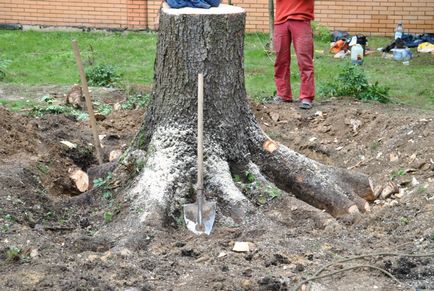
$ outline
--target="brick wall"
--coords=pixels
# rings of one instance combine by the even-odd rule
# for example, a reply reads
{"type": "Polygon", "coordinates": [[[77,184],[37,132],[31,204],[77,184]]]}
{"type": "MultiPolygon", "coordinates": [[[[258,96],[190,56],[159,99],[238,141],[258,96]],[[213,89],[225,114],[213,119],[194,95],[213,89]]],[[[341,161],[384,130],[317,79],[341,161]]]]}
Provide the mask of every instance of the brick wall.
{"type": "Polygon", "coordinates": [[[26,25],[73,26],[124,28],[128,26],[127,7],[127,0],[90,0],[88,1],[78,0],[0,0],[0,23],[18,23],[26,25]]]}
{"type": "MultiPolygon", "coordinates": [[[[152,28],[154,23],[161,0],[21,0],[0,0],[0,23],[16,23],[34,25],[71,26],[80,26],[139,29],[152,28]]],[[[397,22],[403,20],[405,31],[413,33],[434,32],[434,0],[414,0],[410,1],[402,0],[355,0],[337,1],[315,0],[316,20],[322,24],[334,29],[346,30],[352,33],[361,32],[376,35],[391,35],[397,22]]],[[[268,31],[268,0],[232,0],[232,4],[245,8],[247,12],[247,22],[246,27],[247,31],[255,31],[264,32],[268,31]]],[[[227,4],[227,0],[222,1],[227,4]]]]}

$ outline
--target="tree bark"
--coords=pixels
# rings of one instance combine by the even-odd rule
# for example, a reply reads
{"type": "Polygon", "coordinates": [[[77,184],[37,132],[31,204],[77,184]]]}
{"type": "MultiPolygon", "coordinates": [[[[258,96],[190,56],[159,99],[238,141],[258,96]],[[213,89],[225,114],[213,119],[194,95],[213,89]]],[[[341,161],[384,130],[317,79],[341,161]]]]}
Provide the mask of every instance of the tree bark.
{"type": "Polygon", "coordinates": [[[131,203],[131,211],[140,209],[140,219],[131,219],[129,223],[163,223],[180,219],[182,205],[194,200],[194,187],[196,176],[197,74],[205,73],[204,127],[205,191],[207,198],[218,201],[218,223],[241,223],[248,214],[256,211],[256,201],[252,195],[246,195],[232,179],[238,173],[245,178],[247,172],[254,176],[257,183],[269,186],[273,184],[285,192],[291,192],[298,198],[320,209],[324,209],[334,216],[339,216],[368,209],[368,203],[363,199],[373,194],[367,176],[323,165],[307,158],[269,139],[257,123],[250,109],[245,89],[243,60],[245,16],[244,10],[234,6],[222,5],[211,10],[192,9],[171,9],[163,7],[160,18],[152,99],[143,123],[131,146],[131,151],[140,150],[145,152],[144,166],[127,196],[131,203]]]}

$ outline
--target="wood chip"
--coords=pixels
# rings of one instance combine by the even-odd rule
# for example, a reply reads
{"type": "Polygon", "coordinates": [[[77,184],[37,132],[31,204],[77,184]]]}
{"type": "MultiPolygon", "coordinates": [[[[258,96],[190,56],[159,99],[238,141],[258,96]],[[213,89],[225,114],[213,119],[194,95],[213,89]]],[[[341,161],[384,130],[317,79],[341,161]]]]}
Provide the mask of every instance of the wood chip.
{"type": "Polygon", "coordinates": [[[249,243],[247,242],[235,242],[233,249],[234,252],[249,252],[250,250],[249,243]]]}

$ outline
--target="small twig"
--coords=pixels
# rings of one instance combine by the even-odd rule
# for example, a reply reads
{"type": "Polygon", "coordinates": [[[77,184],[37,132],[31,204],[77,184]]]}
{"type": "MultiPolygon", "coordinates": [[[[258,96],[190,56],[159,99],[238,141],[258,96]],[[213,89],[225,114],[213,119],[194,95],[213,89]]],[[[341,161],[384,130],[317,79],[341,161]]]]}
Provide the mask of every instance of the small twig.
{"type": "Polygon", "coordinates": [[[387,275],[400,285],[401,283],[398,279],[389,272],[381,268],[375,266],[369,265],[356,265],[358,266],[354,266],[343,269],[326,274],[319,276],[315,276],[307,279],[303,281],[293,289],[296,291],[306,283],[307,283],[314,280],[323,278],[347,271],[358,268],[372,268],[380,271],[387,275]]]}
{"type": "Polygon", "coordinates": [[[353,169],[360,166],[360,165],[364,163],[368,163],[375,158],[372,158],[374,157],[370,158],[366,160],[362,160],[355,164],[356,165],[354,165],[346,168],[349,170],[353,169]]]}
{"type": "MultiPolygon", "coordinates": [[[[312,278],[316,279],[320,279],[315,277],[317,277],[326,269],[332,266],[333,265],[340,263],[344,263],[353,260],[361,259],[363,258],[377,256],[390,256],[411,257],[434,257],[434,253],[422,254],[412,254],[398,253],[394,253],[384,252],[386,253],[381,253],[367,254],[356,256],[345,259],[344,259],[330,263],[324,266],[316,272],[312,278]]],[[[307,278],[306,282],[304,282],[294,289],[294,291],[301,287],[302,284],[307,283],[311,280],[307,278]]],[[[332,275],[334,274],[330,274],[328,275],[332,275]]],[[[309,291],[309,287],[308,285],[308,289],[309,291]]]]}

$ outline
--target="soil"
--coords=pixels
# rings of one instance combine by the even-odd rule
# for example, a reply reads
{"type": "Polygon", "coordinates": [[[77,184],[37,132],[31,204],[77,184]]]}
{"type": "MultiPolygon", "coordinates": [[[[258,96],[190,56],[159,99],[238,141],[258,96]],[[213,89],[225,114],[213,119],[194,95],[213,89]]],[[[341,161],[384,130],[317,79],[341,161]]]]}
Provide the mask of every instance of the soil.
{"type": "MultiPolygon", "coordinates": [[[[115,242],[95,236],[96,231],[117,219],[117,214],[128,210],[122,202],[122,188],[109,184],[81,194],[75,189],[67,171],[75,166],[91,173],[96,164],[91,133],[87,123],[62,115],[45,115],[40,118],[33,118],[24,113],[14,113],[0,107],[0,290],[290,290],[323,266],[344,258],[365,254],[383,254],[336,264],[323,273],[339,270],[356,265],[371,265],[389,272],[400,281],[399,285],[379,270],[363,267],[316,280],[311,290],[434,290],[434,113],[401,106],[359,102],[343,99],[317,103],[311,111],[301,111],[295,104],[275,105],[252,105],[252,109],[263,128],[270,137],[307,156],[323,163],[351,169],[368,174],[376,188],[394,183],[397,191],[387,198],[380,198],[371,204],[371,210],[355,221],[341,220],[326,226],[316,222],[314,217],[294,206],[288,196],[277,197],[258,209],[273,220],[278,227],[269,228],[255,225],[229,228],[216,224],[210,237],[196,237],[181,225],[152,230],[134,245],[120,249],[114,249],[115,242]],[[246,252],[235,252],[231,250],[236,241],[249,242],[250,250],[246,252]],[[432,254],[424,257],[393,256],[383,253],[432,254]],[[77,146],[73,150],[60,141],[69,141],[77,146]]],[[[106,163],[111,150],[125,150],[143,120],[144,110],[119,110],[98,123],[106,163]]],[[[108,92],[103,101],[112,104],[119,96],[110,97],[108,92]]],[[[96,173],[91,177],[105,179],[107,172],[96,173]]]]}

